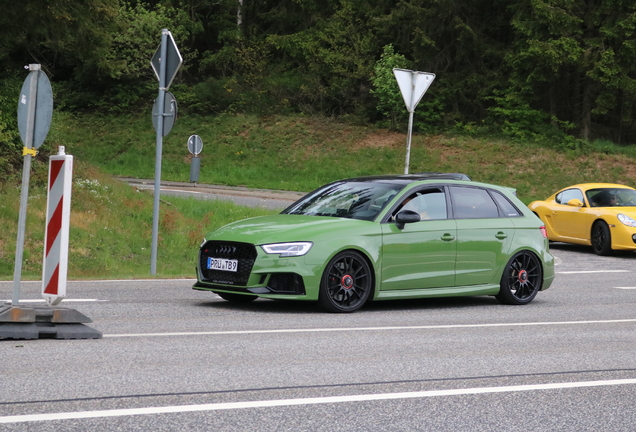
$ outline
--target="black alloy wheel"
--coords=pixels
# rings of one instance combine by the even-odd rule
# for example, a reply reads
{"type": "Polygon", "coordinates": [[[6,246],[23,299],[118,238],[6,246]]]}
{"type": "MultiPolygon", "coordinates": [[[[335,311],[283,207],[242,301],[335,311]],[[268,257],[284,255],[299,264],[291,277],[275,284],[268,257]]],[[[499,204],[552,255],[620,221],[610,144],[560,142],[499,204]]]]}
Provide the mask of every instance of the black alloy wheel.
{"type": "Polygon", "coordinates": [[[351,251],[338,253],[326,267],[322,278],[319,295],[319,303],[326,310],[330,312],[353,312],[362,307],[369,298],[373,290],[373,275],[369,264],[359,253],[351,251]]]}
{"type": "Polygon", "coordinates": [[[516,305],[524,305],[530,303],[541,289],[543,279],[541,263],[534,253],[527,251],[521,251],[514,255],[510,260],[506,266],[501,279],[500,290],[496,297],[499,301],[505,304],[516,305]]]}
{"type": "Polygon", "coordinates": [[[593,224],[592,230],[592,237],[591,241],[594,252],[598,255],[603,256],[612,255],[611,242],[611,234],[608,225],[603,221],[598,221],[593,224]]]}

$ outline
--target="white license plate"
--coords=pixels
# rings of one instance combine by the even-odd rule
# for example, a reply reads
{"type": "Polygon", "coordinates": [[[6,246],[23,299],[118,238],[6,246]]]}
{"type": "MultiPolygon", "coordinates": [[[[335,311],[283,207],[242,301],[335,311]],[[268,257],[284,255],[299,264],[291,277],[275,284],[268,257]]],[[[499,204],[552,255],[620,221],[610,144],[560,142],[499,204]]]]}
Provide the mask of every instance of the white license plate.
{"type": "Polygon", "coordinates": [[[227,259],[221,258],[216,258],[208,257],[207,262],[207,268],[213,270],[236,272],[238,265],[238,260],[227,259]]]}

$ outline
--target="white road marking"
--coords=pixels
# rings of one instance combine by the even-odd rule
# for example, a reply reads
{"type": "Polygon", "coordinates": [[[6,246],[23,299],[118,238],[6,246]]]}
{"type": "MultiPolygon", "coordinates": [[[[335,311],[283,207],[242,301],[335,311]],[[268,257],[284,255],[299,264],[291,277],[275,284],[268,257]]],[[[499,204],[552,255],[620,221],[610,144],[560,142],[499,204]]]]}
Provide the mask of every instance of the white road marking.
{"type": "MultiPolygon", "coordinates": [[[[218,193],[205,192],[199,191],[183,190],[167,188],[161,187],[160,189],[161,191],[165,191],[176,192],[182,194],[201,194],[214,195],[218,195],[218,193]]],[[[153,190],[153,188],[144,188],[148,190],[153,190]]]]}
{"type": "Polygon", "coordinates": [[[445,325],[411,326],[399,326],[347,328],[322,328],[288,329],[252,330],[248,330],[193,332],[140,333],[128,334],[107,334],[103,335],[104,338],[137,337],[189,336],[223,335],[258,334],[295,333],[343,332],[362,331],[410,330],[445,329],[480,328],[492,327],[537,326],[572,325],[597,324],[628,323],[635,323],[636,319],[620,319],[616,320],[603,320],[551,322],[509,323],[477,324],[445,325]]]}
{"type": "Polygon", "coordinates": [[[592,270],[588,271],[560,271],[555,273],[562,274],[579,274],[600,273],[620,273],[631,272],[628,270],[592,270]]]}
{"type": "Polygon", "coordinates": [[[636,287],[615,287],[616,289],[629,290],[636,290],[636,287]]]}
{"type": "Polygon", "coordinates": [[[370,394],[324,397],[237,402],[174,406],[121,409],[57,413],[7,416],[0,418],[0,424],[61,420],[80,419],[178,413],[257,408],[311,405],[320,404],[377,401],[465,395],[469,395],[546,390],[625,385],[636,385],[636,379],[622,379],[620,380],[609,380],[539,384],[510,386],[438,390],[411,392],[370,394]]]}
{"type": "MultiPolygon", "coordinates": [[[[148,279],[118,279],[96,280],[68,280],[67,283],[72,284],[104,283],[119,282],[167,282],[190,281],[196,281],[196,278],[171,278],[167,279],[163,278],[159,278],[155,279],[150,278],[148,279]]],[[[31,284],[35,283],[40,284],[43,282],[36,280],[26,280],[21,283],[27,283],[31,284]]],[[[14,283],[11,281],[0,281],[0,285],[4,284],[8,285],[14,283]]]]}
{"type": "Polygon", "coordinates": [[[79,281],[68,281],[68,283],[89,283],[87,282],[93,283],[95,282],[100,283],[123,282],[176,282],[183,281],[192,282],[196,282],[196,278],[179,278],[175,279],[119,279],[115,280],[111,279],[107,280],[101,280],[79,281]]]}
{"type": "MultiPolygon", "coordinates": [[[[74,302],[106,302],[109,300],[91,299],[64,299],[60,305],[63,303],[74,302]]],[[[18,302],[21,303],[42,303],[46,301],[43,299],[22,299],[18,302]]],[[[8,300],[0,300],[0,303],[4,302],[8,303],[10,303],[13,301],[6,299],[8,300]]]]}

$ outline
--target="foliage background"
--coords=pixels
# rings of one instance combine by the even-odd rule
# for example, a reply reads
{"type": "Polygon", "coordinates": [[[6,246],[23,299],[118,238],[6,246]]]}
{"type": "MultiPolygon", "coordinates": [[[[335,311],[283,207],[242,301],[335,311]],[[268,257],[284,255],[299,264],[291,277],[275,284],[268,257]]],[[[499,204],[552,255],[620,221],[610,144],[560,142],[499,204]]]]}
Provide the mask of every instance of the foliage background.
{"type": "Polygon", "coordinates": [[[400,93],[396,84],[386,79],[387,69],[395,66],[436,73],[437,79],[418,108],[420,130],[445,131],[459,126],[479,127],[517,139],[574,141],[602,139],[630,145],[636,142],[636,3],[623,0],[436,0],[156,0],[27,0],[4,3],[0,23],[0,110],[0,139],[4,147],[18,145],[8,113],[14,110],[15,86],[24,78],[23,65],[40,62],[54,84],[57,108],[69,111],[131,112],[154,99],[156,84],[148,63],[160,40],[161,28],[170,29],[185,60],[174,89],[182,110],[195,113],[320,114],[357,124],[380,123],[401,131],[406,125],[405,115],[386,103],[400,93]]]}

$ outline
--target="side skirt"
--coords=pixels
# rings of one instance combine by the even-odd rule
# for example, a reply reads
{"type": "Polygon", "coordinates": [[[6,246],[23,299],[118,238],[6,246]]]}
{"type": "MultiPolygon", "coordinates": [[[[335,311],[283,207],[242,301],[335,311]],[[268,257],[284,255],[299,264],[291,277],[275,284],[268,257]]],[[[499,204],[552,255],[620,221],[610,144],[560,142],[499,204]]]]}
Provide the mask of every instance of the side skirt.
{"type": "Polygon", "coordinates": [[[487,285],[467,286],[462,286],[442,288],[432,288],[405,290],[379,291],[374,300],[402,299],[415,298],[452,297],[453,296],[470,296],[495,295],[499,293],[500,287],[498,284],[491,284],[487,285]]]}

